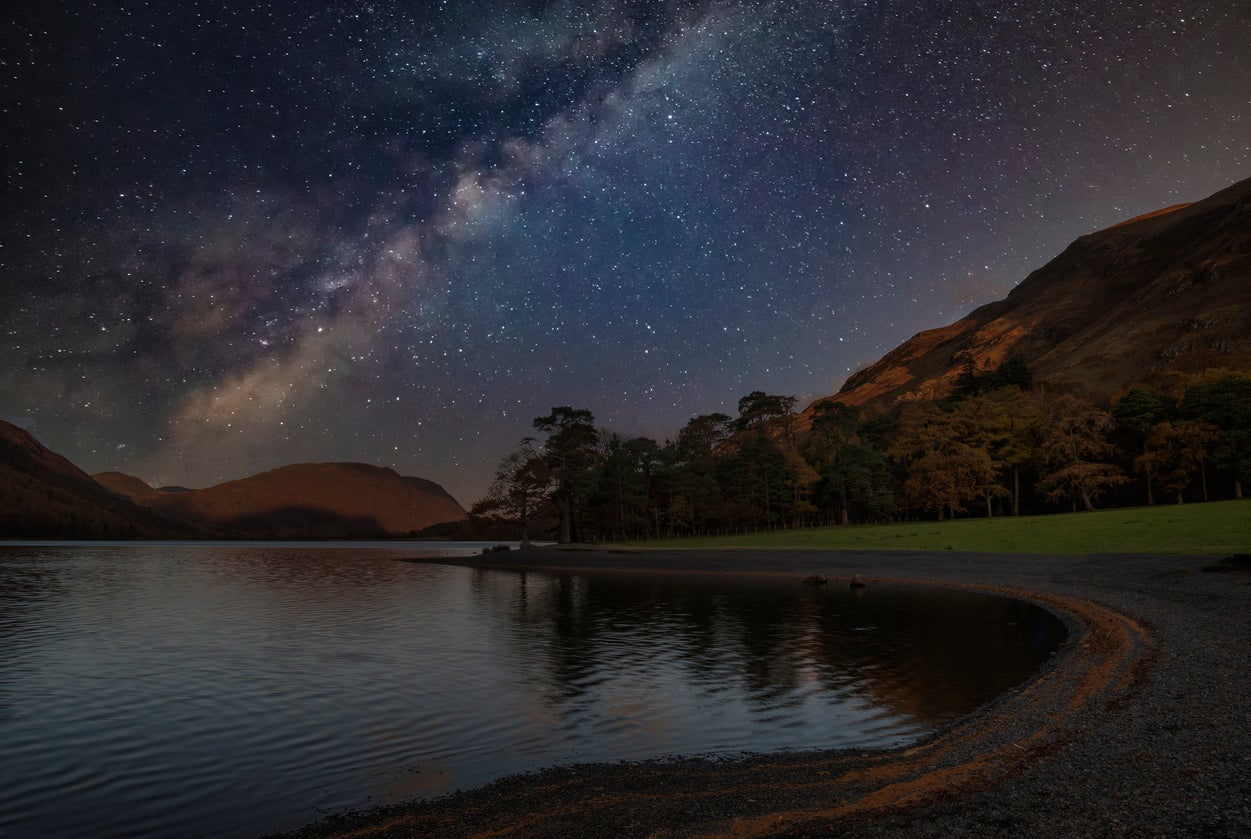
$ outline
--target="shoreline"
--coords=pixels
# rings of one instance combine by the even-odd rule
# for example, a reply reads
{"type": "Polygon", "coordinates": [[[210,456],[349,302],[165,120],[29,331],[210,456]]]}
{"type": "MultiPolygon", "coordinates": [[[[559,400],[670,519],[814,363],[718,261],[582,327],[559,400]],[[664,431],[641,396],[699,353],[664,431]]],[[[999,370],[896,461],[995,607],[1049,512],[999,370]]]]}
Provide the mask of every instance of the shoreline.
{"type": "Polygon", "coordinates": [[[435,798],[336,816],[288,835],[305,837],[460,836],[676,836],[1157,835],[1251,835],[1251,667],[1251,574],[1204,572],[1212,558],[1147,555],[1019,556],[949,552],[867,552],[546,548],[440,561],[487,569],[640,573],[827,576],[834,585],[851,577],[960,586],[1034,600],[1062,617],[1071,631],[1064,649],[1031,680],[917,745],[889,751],[808,751],[713,759],[693,758],[555,767],[435,798]]]}

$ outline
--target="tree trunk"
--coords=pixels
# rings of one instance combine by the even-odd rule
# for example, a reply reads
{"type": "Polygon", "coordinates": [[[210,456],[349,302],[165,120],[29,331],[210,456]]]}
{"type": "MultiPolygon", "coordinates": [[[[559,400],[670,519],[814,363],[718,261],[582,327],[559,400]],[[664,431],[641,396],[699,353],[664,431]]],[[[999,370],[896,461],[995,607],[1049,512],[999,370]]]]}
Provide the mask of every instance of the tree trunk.
{"type": "Polygon", "coordinates": [[[555,496],[555,500],[559,516],[559,522],[558,541],[563,544],[567,544],[572,542],[572,502],[570,497],[564,494],[555,496]]]}
{"type": "Polygon", "coordinates": [[[1085,511],[1093,511],[1095,508],[1090,493],[1084,489],[1082,492],[1082,498],[1084,505],[1085,511]]]}
{"type": "Polygon", "coordinates": [[[1017,467],[1013,467],[1013,485],[1012,508],[1012,516],[1020,516],[1020,498],[1019,471],[1017,467]]]}
{"type": "Polygon", "coordinates": [[[1200,460],[1202,496],[1205,503],[1209,501],[1208,490],[1206,482],[1206,462],[1205,458],[1200,460]]]}
{"type": "Polygon", "coordinates": [[[1242,483],[1240,478],[1235,478],[1235,499],[1242,499],[1243,497],[1242,483]]]}
{"type": "Polygon", "coordinates": [[[993,518],[992,497],[988,489],[985,493],[986,511],[988,519],[993,518]]]}
{"type": "Polygon", "coordinates": [[[1152,477],[1150,468],[1149,467],[1145,469],[1147,489],[1147,502],[1150,507],[1154,504],[1152,484],[1152,477]]]}

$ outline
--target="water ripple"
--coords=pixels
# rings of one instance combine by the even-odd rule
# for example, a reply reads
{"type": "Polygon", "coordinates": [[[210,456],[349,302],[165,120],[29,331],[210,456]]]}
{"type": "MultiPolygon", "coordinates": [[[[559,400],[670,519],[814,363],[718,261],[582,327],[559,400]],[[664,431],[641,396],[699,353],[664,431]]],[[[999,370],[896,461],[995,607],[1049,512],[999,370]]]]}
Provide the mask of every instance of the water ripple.
{"type": "Polygon", "coordinates": [[[858,595],[785,583],[518,574],[396,562],[389,551],[128,546],[0,549],[0,836],[246,836],[299,826],[335,810],[429,795],[558,762],[794,748],[895,746],[913,741],[1026,678],[1061,637],[1053,619],[1026,604],[965,593],[880,588],[858,595]]]}

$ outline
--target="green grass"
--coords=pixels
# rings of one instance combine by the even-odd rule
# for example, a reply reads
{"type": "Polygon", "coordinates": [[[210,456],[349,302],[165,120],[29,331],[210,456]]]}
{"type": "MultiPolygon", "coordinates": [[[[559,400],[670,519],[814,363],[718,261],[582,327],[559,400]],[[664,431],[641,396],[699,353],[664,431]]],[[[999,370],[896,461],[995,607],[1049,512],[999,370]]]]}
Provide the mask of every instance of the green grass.
{"type": "Polygon", "coordinates": [[[730,547],[856,550],[946,550],[988,552],[1060,554],[1113,553],[1171,553],[1195,555],[1224,555],[1234,553],[1251,553],[1251,499],[1232,501],[1115,509],[1037,516],[914,522],[888,525],[858,525],[763,532],[754,534],[631,542],[633,546],[676,548],[715,548],[730,547]]]}

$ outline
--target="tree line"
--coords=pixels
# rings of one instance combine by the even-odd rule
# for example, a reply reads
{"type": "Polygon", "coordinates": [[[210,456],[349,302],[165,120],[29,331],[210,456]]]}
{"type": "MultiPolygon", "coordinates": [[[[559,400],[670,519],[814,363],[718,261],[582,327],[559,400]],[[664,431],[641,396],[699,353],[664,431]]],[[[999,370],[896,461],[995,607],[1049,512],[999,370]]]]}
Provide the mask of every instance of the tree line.
{"type": "Polygon", "coordinates": [[[717,412],[694,417],[670,439],[630,438],[596,426],[592,412],[563,406],[532,422],[538,436],[527,436],[503,459],[485,496],[471,507],[471,516],[514,523],[522,539],[554,535],[560,542],[649,538],[914,519],[1010,515],[1059,509],[1094,509],[1097,503],[1129,504],[1242,497],[1243,483],[1251,478],[1251,377],[1238,373],[1197,374],[1163,389],[1142,385],[1122,394],[1107,410],[1073,394],[1035,387],[1023,358],[1012,356],[997,368],[980,372],[967,365],[944,400],[905,402],[890,411],[867,411],[828,398],[797,414],[794,397],[754,391],[738,401],[736,417],[717,412]]]}

